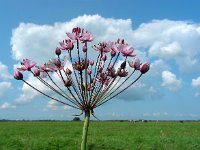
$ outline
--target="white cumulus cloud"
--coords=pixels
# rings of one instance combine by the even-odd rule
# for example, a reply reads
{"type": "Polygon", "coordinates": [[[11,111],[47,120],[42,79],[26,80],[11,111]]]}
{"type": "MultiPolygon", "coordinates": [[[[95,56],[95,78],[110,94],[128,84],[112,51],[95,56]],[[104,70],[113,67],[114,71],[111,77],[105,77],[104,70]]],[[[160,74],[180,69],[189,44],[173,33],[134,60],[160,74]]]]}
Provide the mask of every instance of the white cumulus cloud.
{"type": "Polygon", "coordinates": [[[200,60],[198,59],[200,55],[200,25],[186,21],[176,21],[165,19],[163,20],[153,20],[150,22],[141,24],[138,29],[136,29],[133,33],[134,41],[136,46],[139,47],[148,48],[150,56],[153,57],[155,56],[160,58],[163,59],[171,60],[175,60],[181,71],[190,72],[188,73],[195,71],[200,71],[200,60]]]}
{"type": "Polygon", "coordinates": [[[176,76],[176,75],[169,71],[163,71],[162,74],[162,82],[161,86],[168,88],[169,90],[174,92],[181,88],[181,83],[182,83],[181,79],[177,79],[176,76]]]}
{"type": "Polygon", "coordinates": [[[12,108],[16,108],[16,106],[7,102],[4,102],[1,106],[0,104],[0,109],[5,109],[12,108]]]}
{"type": "Polygon", "coordinates": [[[70,109],[72,108],[66,105],[64,107],[63,104],[60,103],[53,100],[52,100],[50,101],[49,101],[46,107],[53,110],[58,110],[56,109],[61,108],[61,105],[63,109],[66,110],[70,109]]]}
{"type": "MultiPolygon", "coordinates": [[[[110,41],[115,40],[118,38],[124,38],[129,43],[133,45],[136,49],[136,53],[144,59],[147,54],[154,60],[151,64],[151,68],[148,76],[154,77],[158,77],[162,79],[162,86],[169,88],[170,91],[175,91],[181,88],[181,79],[177,79],[175,75],[172,73],[174,68],[168,64],[169,60],[175,62],[181,71],[186,71],[190,73],[194,71],[200,71],[200,62],[199,58],[200,54],[200,25],[196,23],[185,21],[177,21],[165,19],[163,20],[153,20],[149,22],[141,24],[139,27],[133,30],[131,19],[123,19],[105,18],[99,15],[83,15],[65,22],[59,22],[49,25],[42,25],[31,23],[20,23],[13,31],[11,41],[12,51],[12,55],[15,60],[19,61],[24,58],[29,58],[34,60],[39,63],[43,63],[49,60],[50,58],[55,56],[54,51],[57,46],[59,46],[59,42],[66,38],[67,38],[65,32],[71,32],[71,29],[78,26],[84,28],[89,31],[94,35],[95,39],[92,44],[96,44],[100,41],[110,41]],[[149,51],[144,51],[144,49],[149,49],[149,51]],[[164,71],[169,70],[171,71],[164,71]]],[[[131,93],[134,88],[138,90],[135,95],[136,99],[144,99],[144,91],[150,95],[159,93],[158,91],[159,87],[153,84],[151,87],[152,78],[145,78],[141,83],[145,82],[146,86],[140,87],[135,87],[123,93],[131,93]]],[[[38,95],[24,85],[23,85],[21,94],[19,99],[30,100],[34,99],[38,95]]],[[[95,53],[90,47],[90,56],[94,57],[95,53]]],[[[40,84],[36,82],[35,85],[40,87],[40,84]]],[[[34,79],[27,79],[34,83],[34,79]]],[[[132,94],[121,95],[125,97],[132,94]]]]}
{"type": "Polygon", "coordinates": [[[200,76],[196,79],[192,79],[192,86],[195,87],[200,87],[200,76]]]}
{"type": "Polygon", "coordinates": [[[8,69],[8,67],[6,65],[1,62],[0,63],[0,78],[4,79],[3,80],[7,79],[11,79],[12,77],[9,72],[8,69]]]}
{"type": "Polygon", "coordinates": [[[9,88],[10,90],[12,86],[11,82],[3,81],[4,82],[0,82],[0,96],[3,96],[7,90],[8,92],[9,88]]]}

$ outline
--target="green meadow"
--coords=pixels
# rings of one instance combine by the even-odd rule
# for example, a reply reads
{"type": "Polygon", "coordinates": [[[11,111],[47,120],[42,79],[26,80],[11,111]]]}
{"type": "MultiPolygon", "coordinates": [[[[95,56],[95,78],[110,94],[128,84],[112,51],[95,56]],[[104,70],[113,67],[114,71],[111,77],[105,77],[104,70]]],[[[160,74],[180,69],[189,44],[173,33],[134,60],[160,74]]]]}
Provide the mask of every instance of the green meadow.
{"type": "MultiPolygon", "coordinates": [[[[200,150],[200,122],[155,122],[139,122],[135,123],[126,121],[121,122],[117,121],[97,121],[95,122],[91,122],[89,127],[88,144],[88,150],[200,150]]],[[[79,122],[51,121],[36,121],[24,122],[20,121],[18,122],[0,122],[0,150],[79,150],[81,141],[82,131],[83,122],[79,122]]]]}

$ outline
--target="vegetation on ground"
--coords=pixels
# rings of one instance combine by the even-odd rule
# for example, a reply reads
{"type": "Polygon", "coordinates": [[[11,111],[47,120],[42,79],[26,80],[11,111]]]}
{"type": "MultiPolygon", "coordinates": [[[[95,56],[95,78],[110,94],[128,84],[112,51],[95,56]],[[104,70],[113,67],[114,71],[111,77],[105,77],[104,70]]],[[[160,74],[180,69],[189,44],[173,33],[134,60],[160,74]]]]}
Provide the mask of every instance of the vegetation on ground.
{"type": "MultiPolygon", "coordinates": [[[[121,122],[117,121],[97,121],[95,122],[91,122],[90,127],[88,138],[88,150],[200,150],[200,122],[135,122],[137,123],[125,121],[121,122]]],[[[28,122],[0,122],[0,149],[3,150],[79,150],[80,148],[83,122],[47,121],[32,121],[28,122]]]]}

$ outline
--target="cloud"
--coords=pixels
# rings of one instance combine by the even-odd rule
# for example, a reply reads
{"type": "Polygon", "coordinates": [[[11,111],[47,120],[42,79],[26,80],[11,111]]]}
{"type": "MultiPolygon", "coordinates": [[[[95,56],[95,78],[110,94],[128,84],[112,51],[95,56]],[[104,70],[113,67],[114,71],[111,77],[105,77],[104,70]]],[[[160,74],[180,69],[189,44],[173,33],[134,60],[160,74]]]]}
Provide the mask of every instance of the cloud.
{"type": "Polygon", "coordinates": [[[150,22],[141,24],[133,33],[133,38],[136,46],[139,48],[149,49],[149,55],[152,57],[158,57],[165,60],[175,60],[175,61],[179,68],[179,70],[190,73],[195,71],[196,72],[200,71],[200,60],[198,59],[200,55],[200,25],[191,22],[185,21],[176,21],[165,19],[163,20],[153,20],[150,22]]]}
{"type": "Polygon", "coordinates": [[[9,72],[8,69],[8,67],[1,62],[0,63],[0,78],[4,79],[2,80],[11,79],[12,77],[9,72]]]}
{"type": "Polygon", "coordinates": [[[181,88],[181,81],[182,83],[181,79],[177,79],[176,76],[176,75],[169,71],[163,71],[162,74],[162,82],[161,86],[168,88],[169,90],[174,92],[181,88]]]}
{"type": "MultiPolygon", "coordinates": [[[[41,96],[44,96],[29,86],[25,83],[23,83],[23,85],[21,89],[21,93],[22,92],[18,98],[17,97],[16,102],[19,104],[23,103],[27,103],[31,101],[31,100],[36,98],[37,96],[37,98],[41,96]]],[[[26,81],[33,86],[39,90],[43,92],[49,92],[49,89],[37,79],[31,74],[28,77],[28,79],[26,81]]]]}
{"type": "Polygon", "coordinates": [[[52,100],[50,101],[49,101],[46,107],[51,109],[52,110],[57,110],[58,108],[63,108],[64,110],[68,110],[72,108],[66,105],[64,107],[63,104],[57,102],[53,100],[52,100]],[[61,106],[62,106],[63,107],[61,107],[61,106]]]}
{"type": "Polygon", "coordinates": [[[73,27],[79,26],[89,30],[94,36],[96,41],[115,40],[119,37],[129,36],[129,31],[132,30],[131,26],[132,26],[130,18],[126,20],[118,19],[107,19],[102,17],[98,15],[84,15],[73,19],[68,22],[58,22],[53,25],[40,25],[32,23],[21,23],[18,27],[13,30],[12,35],[11,41],[12,51],[12,55],[15,60],[21,60],[24,58],[29,58],[34,60],[39,63],[43,63],[55,55],[54,52],[55,48],[59,46],[59,42],[66,38],[66,32],[70,32],[73,27]]]}
{"type": "MultiPolygon", "coordinates": [[[[195,79],[192,79],[191,86],[192,84],[192,87],[196,88],[200,88],[200,76],[195,79]]],[[[196,97],[200,97],[200,92],[197,92],[193,95],[196,97]]]]}
{"type": "Polygon", "coordinates": [[[192,79],[192,83],[191,83],[193,87],[200,87],[200,76],[196,79],[192,79]]]}
{"type": "Polygon", "coordinates": [[[7,109],[12,108],[16,108],[16,106],[7,102],[3,103],[1,106],[0,104],[0,109],[7,109]]]}
{"type": "Polygon", "coordinates": [[[150,55],[155,56],[159,56],[161,58],[168,59],[181,56],[182,52],[181,49],[182,49],[179,43],[178,42],[174,42],[167,44],[163,42],[155,42],[151,47],[149,51],[150,53],[150,55]]]}
{"type": "MultiPolygon", "coordinates": [[[[129,88],[127,89],[116,97],[118,99],[124,100],[126,101],[130,101],[145,100],[149,100],[151,99],[152,100],[160,98],[159,99],[164,95],[160,92],[160,91],[155,85],[151,85],[145,84],[145,81],[138,81],[129,88]]],[[[116,91],[118,92],[115,92],[115,94],[122,90],[125,87],[129,84],[131,83],[129,82],[122,86],[123,87],[119,90],[116,91]]]]}
{"type": "Polygon", "coordinates": [[[200,97],[200,92],[197,92],[193,95],[196,97],[200,97]]]}
{"type": "MultiPolygon", "coordinates": [[[[24,104],[28,103],[37,98],[38,99],[39,99],[43,97],[46,97],[25,83],[23,83],[23,85],[20,89],[21,93],[17,99],[15,100],[16,104],[24,104]]],[[[28,77],[29,78],[25,81],[27,82],[34,87],[40,91],[46,94],[62,101],[65,99],[62,97],[57,93],[52,90],[35,77],[31,74],[29,74],[28,77]]],[[[65,89],[66,89],[66,86],[65,88],[63,82],[60,78],[56,73],[55,73],[50,74],[50,75],[53,81],[62,89],[67,93],[65,89]]],[[[43,78],[46,82],[57,90],[62,93],[52,82],[51,80],[47,78],[43,78]]],[[[59,105],[53,105],[59,103],[57,102],[54,103],[50,101],[50,103],[48,103],[49,109],[51,105],[52,107],[52,109],[59,105]],[[52,106],[56,106],[54,107],[52,106]]],[[[67,109],[67,107],[64,107],[64,109],[67,109]]],[[[65,100],[66,102],[66,99],[65,100]]]]}
{"type": "Polygon", "coordinates": [[[154,77],[156,76],[160,76],[163,71],[166,70],[170,70],[171,68],[164,60],[160,59],[156,60],[150,64],[150,68],[151,67],[148,73],[149,76],[149,74],[154,77]]]}
{"type": "Polygon", "coordinates": [[[2,81],[4,82],[0,82],[0,97],[4,95],[7,90],[8,92],[9,88],[10,90],[12,86],[11,82],[2,81]]]}
{"type": "MultiPolygon", "coordinates": [[[[175,69],[170,65],[175,62],[180,71],[184,71],[190,73],[200,71],[200,62],[199,58],[200,54],[200,25],[192,22],[184,21],[175,21],[166,19],[162,20],[153,20],[149,22],[141,24],[141,25],[133,31],[131,19],[123,19],[105,18],[99,15],[83,15],[65,22],[57,22],[51,25],[42,25],[31,23],[20,23],[18,27],[13,30],[11,41],[13,59],[18,61],[24,58],[29,58],[34,60],[39,63],[43,63],[47,61],[52,57],[55,57],[54,51],[60,41],[67,38],[65,32],[70,32],[73,27],[79,26],[84,28],[89,31],[94,35],[95,39],[92,44],[96,44],[100,41],[110,41],[115,40],[119,37],[124,39],[135,47],[137,53],[142,60],[145,60],[147,55],[150,57],[151,63],[151,68],[147,75],[149,77],[145,77],[140,80],[142,86],[136,86],[129,89],[118,98],[127,99],[129,95],[133,96],[133,89],[135,92],[134,98],[139,99],[147,99],[147,97],[161,96],[162,94],[159,89],[161,84],[163,87],[167,87],[171,91],[177,91],[181,86],[181,80],[176,78],[176,76],[172,73],[175,69]],[[166,70],[171,70],[167,72],[166,70]]],[[[23,84],[22,93],[18,99],[30,100],[35,99],[38,95],[23,84]]],[[[96,52],[89,47],[91,57],[95,60],[96,52]]],[[[35,81],[38,87],[45,88],[35,81]]],[[[34,79],[27,79],[34,83],[34,79]]]]}
{"type": "Polygon", "coordinates": [[[147,117],[153,117],[151,116],[156,117],[162,116],[166,116],[170,115],[166,112],[163,113],[159,112],[154,112],[152,113],[143,113],[142,116],[147,117]]]}

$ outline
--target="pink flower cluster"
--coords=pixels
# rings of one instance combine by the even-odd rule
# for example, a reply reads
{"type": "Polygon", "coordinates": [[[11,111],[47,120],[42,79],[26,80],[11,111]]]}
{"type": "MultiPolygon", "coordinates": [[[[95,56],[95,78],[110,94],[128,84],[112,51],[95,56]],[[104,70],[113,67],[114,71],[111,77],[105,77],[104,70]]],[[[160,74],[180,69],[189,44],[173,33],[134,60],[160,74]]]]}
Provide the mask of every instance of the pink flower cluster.
{"type": "Polygon", "coordinates": [[[133,84],[144,74],[151,68],[149,62],[141,63],[138,57],[136,56],[134,48],[130,45],[123,39],[115,41],[109,42],[100,42],[100,43],[89,48],[87,42],[92,42],[94,39],[91,33],[83,29],[77,27],[72,29],[72,33],[66,32],[68,38],[59,43],[60,45],[56,48],[55,53],[57,56],[57,58],[51,58],[48,62],[37,66],[35,62],[28,59],[24,59],[21,63],[21,67],[17,68],[14,73],[14,78],[18,80],[23,80],[27,84],[44,95],[54,100],[59,101],[38,90],[37,87],[33,87],[23,79],[23,74],[21,73],[27,71],[32,73],[35,77],[43,83],[49,88],[58,94],[66,99],[70,103],[60,102],[66,105],[85,111],[89,110],[89,111],[93,112],[93,109],[101,105],[110,100],[128,88],[133,84]],[[60,85],[56,84],[51,76],[52,72],[56,73],[63,83],[63,84],[67,89],[68,92],[62,90],[60,85]],[[135,71],[139,71],[140,75],[132,81],[130,80],[132,76],[135,71]],[[92,48],[97,52],[97,56],[90,55],[92,48]],[[50,79],[51,83],[48,83],[42,78],[47,77],[50,79]],[[121,89],[122,85],[126,83],[129,85],[121,89]],[[66,62],[69,61],[68,65],[72,67],[66,67],[66,62]],[[66,52],[69,56],[62,56],[66,52]],[[61,55],[63,59],[61,61],[61,55]],[[130,75],[130,69],[132,72],[130,75]],[[122,82],[118,81],[122,80],[122,82]]]}

